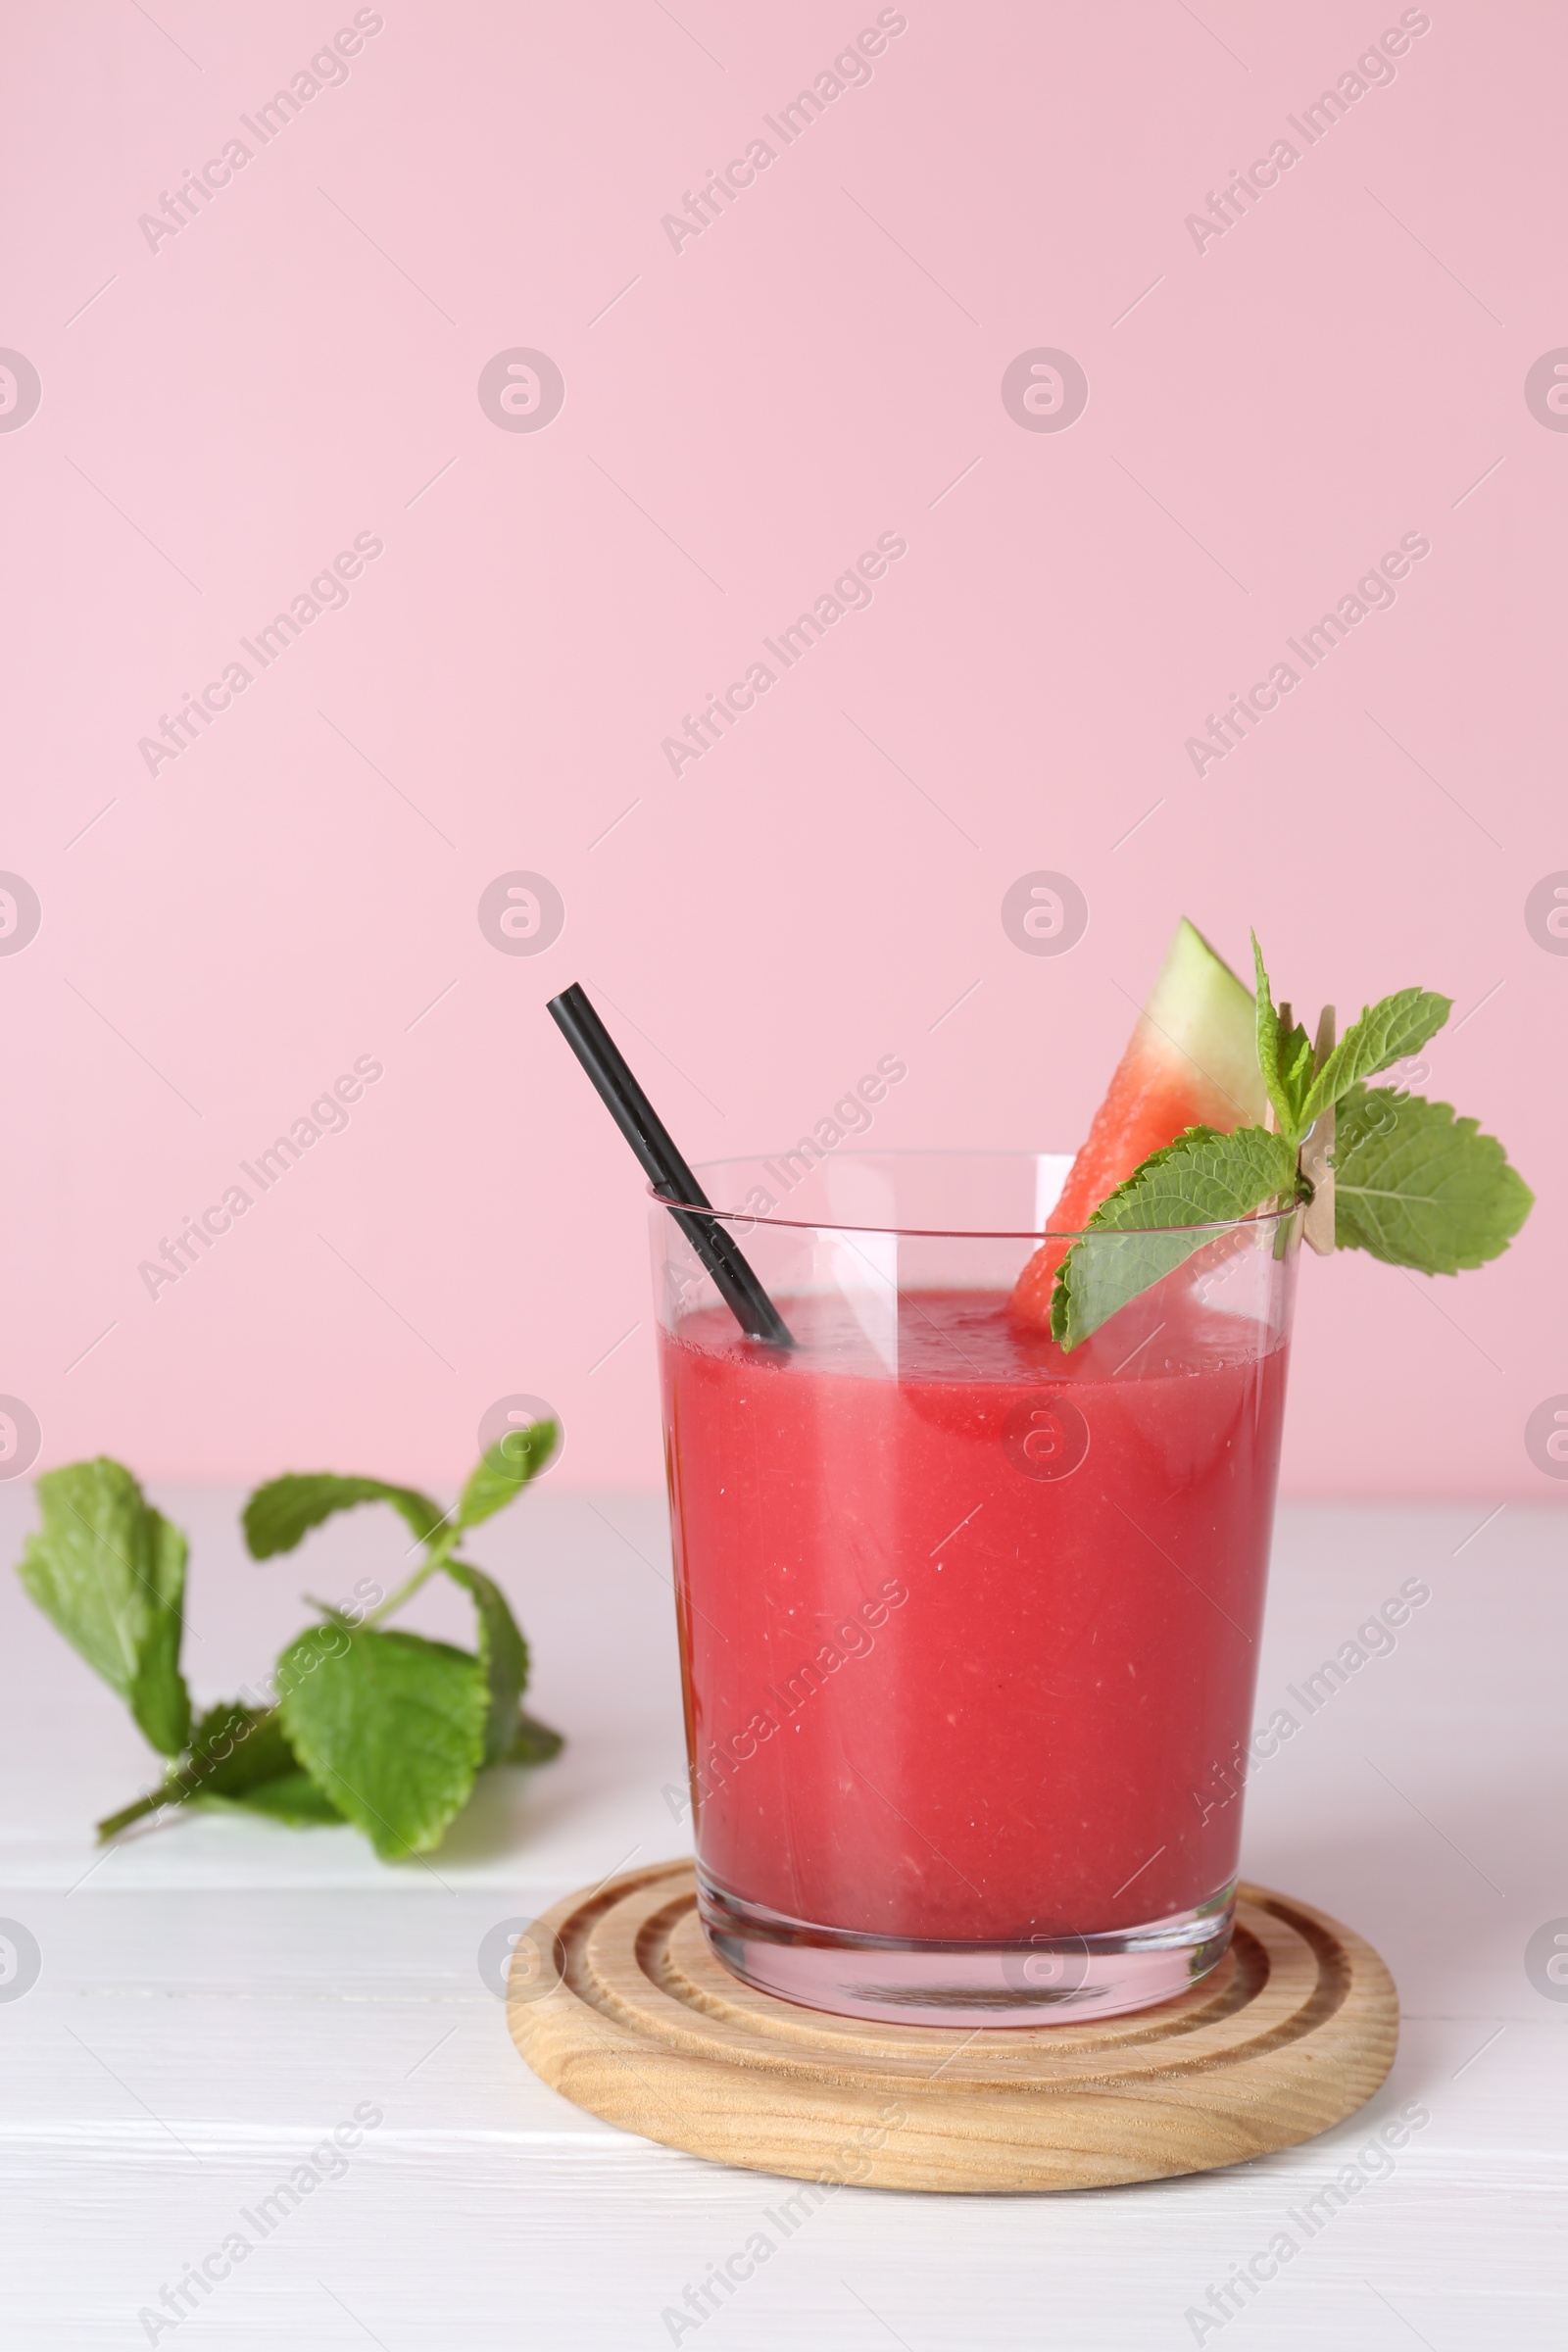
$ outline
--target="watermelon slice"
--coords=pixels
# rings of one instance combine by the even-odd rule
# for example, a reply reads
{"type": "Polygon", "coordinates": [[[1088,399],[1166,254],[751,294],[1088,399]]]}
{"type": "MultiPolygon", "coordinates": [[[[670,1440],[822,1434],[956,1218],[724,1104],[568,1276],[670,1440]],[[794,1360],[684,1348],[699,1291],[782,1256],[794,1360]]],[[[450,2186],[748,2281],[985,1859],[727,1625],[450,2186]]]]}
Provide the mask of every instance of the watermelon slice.
{"type": "Polygon", "coordinates": [[[1047,1239],[1020,1276],[1010,1301],[1015,1318],[1048,1329],[1054,1275],[1071,1245],[1061,1237],[1083,1231],[1098,1205],[1151,1154],[1196,1124],[1226,1131],[1265,1122],[1268,1101],[1256,1054],[1254,996],[1186,918],[1182,919],[1142,1014],[1051,1216],[1047,1239]]]}

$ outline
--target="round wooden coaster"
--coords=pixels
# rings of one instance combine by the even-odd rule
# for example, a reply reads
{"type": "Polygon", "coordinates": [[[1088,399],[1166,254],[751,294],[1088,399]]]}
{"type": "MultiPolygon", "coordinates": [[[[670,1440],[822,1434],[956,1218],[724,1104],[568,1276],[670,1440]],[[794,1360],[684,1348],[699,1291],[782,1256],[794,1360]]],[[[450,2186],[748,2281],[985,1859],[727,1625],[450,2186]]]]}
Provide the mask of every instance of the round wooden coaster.
{"type": "Polygon", "coordinates": [[[712,1956],[700,1928],[690,1862],[629,1872],[554,1907],[515,1952],[507,2007],[514,2040],[536,2074],[578,2106],[630,2132],[718,2162],[831,2184],[985,2193],[1111,2185],[1214,2169],[1306,2140],[1355,2111],[1386,2078],[1397,2045],[1398,2004],[1390,1972],[1365,1940],[1313,1908],[1251,1886],[1240,1889],[1232,1950],[1199,1987],[1158,2007],[1095,2023],[967,2033],[863,2023],[795,2006],[741,1984],[712,1956]]]}

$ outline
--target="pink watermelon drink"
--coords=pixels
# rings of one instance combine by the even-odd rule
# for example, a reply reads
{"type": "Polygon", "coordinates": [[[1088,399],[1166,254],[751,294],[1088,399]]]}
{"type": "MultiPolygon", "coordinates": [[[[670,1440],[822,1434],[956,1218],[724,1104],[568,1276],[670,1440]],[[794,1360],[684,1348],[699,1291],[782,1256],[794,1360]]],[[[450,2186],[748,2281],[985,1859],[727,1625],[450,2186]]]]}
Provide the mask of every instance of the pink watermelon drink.
{"type": "Polygon", "coordinates": [[[1215,1765],[1249,1737],[1285,1384],[1284,1323],[1220,1311],[1184,1284],[1131,1365],[1127,1334],[1109,1328],[1070,1354],[1020,1339],[996,1292],[906,1292],[898,1300],[899,1376],[889,1378],[843,1300],[820,1295],[781,1299],[800,1346],[787,1357],[743,1340],[721,1307],[690,1314],[662,1344],[697,1836],[710,1922],[751,1975],[799,1999],[881,1982],[887,2014],[991,1996],[1000,2022],[1037,2022],[1029,1956],[1065,1956],[1074,1966],[1036,1978],[1049,1997],[1110,2010],[1180,1989],[1222,1943],[1238,1858],[1239,1809],[1207,1803],[1215,1765]],[[861,1945],[818,1970],[800,1933],[824,1927],[861,1945]],[[932,1960],[909,1976],[898,1966],[899,1946],[932,1960]]]}
{"type": "Polygon", "coordinates": [[[1433,1276],[1483,1265],[1510,1247],[1534,1199],[1497,1140],[1446,1104],[1374,1081],[1407,1062],[1447,1019],[1452,1000],[1418,986],[1382,996],[1344,1028],[1325,1004],[1312,1035],[1278,1003],[1255,935],[1251,993],[1184,920],[1085,1144],[1076,1155],[833,1152],[812,1138],[775,1159],[693,1172],[578,986],[549,1007],[651,1182],[666,1441],[701,1916],[711,1944],[740,1978],[810,2006],[902,2023],[1017,2025],[1135,2009],[1178,1993],[1217,1964],[1229,1940],[1241,1813],[1209,1795],[1248,1740],[1272,1516],[1298,1250],[1350,1249],[1433,1276]]]}
{"type": "MultiPolygon", "coordinates": [[[[662,1269],[662,1360],[692,1786],[705,1924],[727,1962],[749,1981],[811,2005],[906,2022],[1021,2024],[1133,2008],[1181,1990],[1220,1957],[1227,1941],[1241,1810],[1207,1802],[1214,1769],[1249,1734],[1278,1456],[1298,1216],[1294,1208],[1229,1225],[1069,1351],[1050,1337],[1040,1260],[1064,1252],[1052,1193],[1073,1200],[1074,1231],[1129,1164],[1187,1125],[1260,1116],[1250,998],[1190,926],[1184,926],[1088,1144],[1071,1165],[1024,1154],[836,1155],[779,1197],[780,1161],[717,1171],[709,1192],[747,1210],[735,1231],[797,1342],[787,1352],[742,1337],[662,1209],[654,1224],[662,1269]]],[[[1140,1246],[1140,1237],[1108,1233],[1085,1246],[1104,1254],[1140,1246]]]]}

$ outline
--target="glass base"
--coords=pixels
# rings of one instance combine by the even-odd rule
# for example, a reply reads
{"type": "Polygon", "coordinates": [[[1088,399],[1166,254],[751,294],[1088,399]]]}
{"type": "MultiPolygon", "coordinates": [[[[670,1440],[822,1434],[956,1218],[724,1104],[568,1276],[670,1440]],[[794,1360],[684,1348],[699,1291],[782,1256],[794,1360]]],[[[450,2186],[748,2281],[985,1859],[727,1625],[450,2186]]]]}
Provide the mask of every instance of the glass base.
{"type": "Polygon", "coordinates": [[[1215,1968],[1231,1942],[1235,1882],[1202,1904],[1152,1922],[1091,1935],[1042,1937],[1018,1944],[926,1942],[858,1934],[799,1921],[737,1899],[698,1871],[699,1912],[709,1943],[723,1965],[745,1984],[798,2005],[879,2023],[953,2028],[1017,2028],[1086,2022],[1154,2006],[1188,1990],[1215,1968]]]}

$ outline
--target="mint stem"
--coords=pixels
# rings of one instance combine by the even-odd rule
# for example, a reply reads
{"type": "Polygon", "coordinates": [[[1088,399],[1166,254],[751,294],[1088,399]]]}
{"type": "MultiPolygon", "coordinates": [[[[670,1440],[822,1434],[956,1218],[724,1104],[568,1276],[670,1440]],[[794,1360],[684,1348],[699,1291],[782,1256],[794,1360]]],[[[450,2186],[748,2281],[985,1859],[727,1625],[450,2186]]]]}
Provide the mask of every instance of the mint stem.
{"type": "Polygon", "coordinates": [[[121,1831],[134,1822],[171,1806],[185,1802],[199,1790],[200,1783],[183,1774],[172,1777],[161,1787],[95,1824],[99,1843],[107,1842],[121,1831]]]}
{"type": "MultiPolygon", "coordinates": [[[[232,1741],[221,1756],[203,1746],[192,1753],[184,1763],[171,1767],[162,1785],[96,1824],[99,1841],[104,1843],[134,1821],[182,1804],[204,1791],[219,1776],[232,1751],[232,1741]]],[[[277,1722],[276,1708],[263,1711],[240,1737],[249,1737],[277,1722]]]]}
{"type": "Polygon", "coordinates": [[[428,1537],[426,1558],[409,1578],[361,1621],[365,1627],[374,1627],[401,1608],[444,1564],[460,1534],[457,1526],[446,1526],[428,1537]]]}

